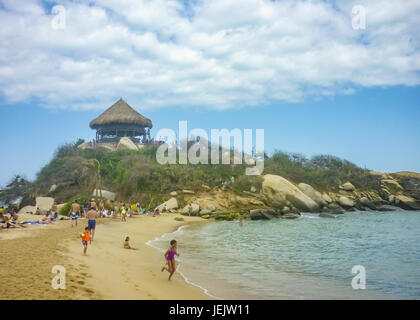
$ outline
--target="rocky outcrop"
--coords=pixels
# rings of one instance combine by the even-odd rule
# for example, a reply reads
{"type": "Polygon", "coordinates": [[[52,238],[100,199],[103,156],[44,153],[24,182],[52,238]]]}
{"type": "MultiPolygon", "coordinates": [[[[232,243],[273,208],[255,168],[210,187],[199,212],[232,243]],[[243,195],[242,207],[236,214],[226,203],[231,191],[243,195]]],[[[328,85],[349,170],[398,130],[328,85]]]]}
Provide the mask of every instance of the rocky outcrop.
{"type": "Polygon", "coordinates": [[[195,194],[195,192],[191,190],[182,190],[183,194],[195,194]]]}
{"type": "Polygon", "coordinates": [[[175,197],[178,195],[176,191],[172,191],[171,193],[170,191],[170,196],[175,197]]]}
{"type": "Polygon", "coordinates": [[[361,199],[359,200],[362,205],[372,210],[376,210],[376,206],[373,202],[373,201],[370,200],[366,197],[361,197],[363,198],[359,198],[361,199]]]}
{"type": "Polygon", "coordinates": [[[138,150],[137,146],[136,145],[130,138],[126,137],[122,137],[119,142],[117,146],[116,150],[138,150]]]}
{"type": "Polygon", "coordinates": [[[397,172],[390,175],[403,187],[405,192],[410,196],[418,201],[420,201],[420,173],[410,172],[397,172]]]}
{"type": "Polygon", "coordinates": [[[395,204],[405,209],[410,210],[420,210],[420,206],[416,203],[415,199],[412,198],[407,196],[402,195],[399,195],[395,196],[395,204]]]}
{"type": "Polygon", "coordinates": [[[292,183],[280,176],[268,174],[263,176],[262,193],[265,198],[266,202],[272,207],[277,208],[282,208],[291,204],[301,211],[310,212],[314,212],[319,210],[319,206],[316,202],[306,195],[294,185],[292,183]]]}
{"type": "Polygon", "coordinates": [[[348,191],[354,191],[356,189],[354,185],[352,183],[348,182],[345,183],[339,186],[340,191],[341,190],[348,191]]]}
{"type": "Polygon", "coordinates": [[[107,200],[114,201],[116,197],[116,194],[110,191],[105,190],[95,189],[92,194],[93,197],[97,197],[95,196],[101,197],[102,194],[102,198],[107,200]]]}
{"type": "Polygon", "coordinates": [[[308,184],[303,183],[299,183],[298,186],[299,189],[306,195],[313,200],[320,206],[322,207],[327,205],[327,201],[324,200],[321,193],[316,190],[311,186],[308,184]]]}
{"type": "Polygon", "coordinates": [[[323,192],[322,197],[324,200],[325,201],[328,203],[332,203],[333,201],[330,196],[326,193],[324,193],[323,192]]]}

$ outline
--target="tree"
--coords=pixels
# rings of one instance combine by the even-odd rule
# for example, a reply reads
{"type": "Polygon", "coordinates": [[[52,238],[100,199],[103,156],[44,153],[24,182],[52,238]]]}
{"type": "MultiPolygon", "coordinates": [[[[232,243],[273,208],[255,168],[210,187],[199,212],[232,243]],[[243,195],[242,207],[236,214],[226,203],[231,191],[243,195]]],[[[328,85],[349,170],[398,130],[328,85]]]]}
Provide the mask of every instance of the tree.
{"type": "Polygon", "coordinates": [[[15,175],[10,181],[4,188],[0,190],[0,202],[2,202],[6,205],[12,204],[18,200],[22,199],[30,193],[32,185],[32,183],[27,180],[23,177],[19,175],[15,175]]]}

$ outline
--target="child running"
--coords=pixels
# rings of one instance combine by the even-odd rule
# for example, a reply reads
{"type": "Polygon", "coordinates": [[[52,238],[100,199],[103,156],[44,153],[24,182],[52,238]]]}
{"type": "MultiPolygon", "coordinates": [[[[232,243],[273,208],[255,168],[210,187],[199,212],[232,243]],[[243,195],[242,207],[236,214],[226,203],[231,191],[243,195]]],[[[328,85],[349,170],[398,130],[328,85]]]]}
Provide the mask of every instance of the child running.
{"type": "Polygon", "coordinates": [[[139,250],[138,248],[134,248],[129,245],[129,240],[130,240],[129,236],[127,236],[124,243],[123,247],[126,249],[139,250]]]}
{"type": "Polygon", "coordinates": [[[170,248],[165,252],[164,256],[166,260],[166,264],[164,266],[161,270],[162,273],[165,269],[166,270],[170,273],[168,280],[170,282],[171,278],[175,271],[175,255],[179,256],[180,255],[176,252],[177,244],[176,240],[171,240],[170,243],[170,248]]]}
{"type": "Polygon", "coordinates": [[[86,227],[84,232],[80,235],[82,239],[82,243],[84,247],[83,254],[86,255],[86,254],[88,243],[90,239],[89,227],[86,227]]]}

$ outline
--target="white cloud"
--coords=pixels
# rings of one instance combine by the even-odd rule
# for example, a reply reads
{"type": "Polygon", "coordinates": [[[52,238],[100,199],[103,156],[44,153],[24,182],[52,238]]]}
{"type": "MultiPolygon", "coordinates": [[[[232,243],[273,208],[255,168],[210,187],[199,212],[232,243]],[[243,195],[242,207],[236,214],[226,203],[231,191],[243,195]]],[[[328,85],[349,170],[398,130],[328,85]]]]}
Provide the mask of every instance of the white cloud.
{"type": "Polygon", "coordinates": [[[198,0],[186,8],[182,0],[106,0],[88,1],[62,1],[42,3],[38,1],[0,0],[0,90],[4,103],[28,102],[32,100],[48,108],[105,108],[122,95],[135,107],[150,108],[165,106],[201,106],[220,109],[274,103],[281,101],[298,101],[332,95],[351,94],[359,87],[406,85],[411,86],[420,84],[420,35],[420,1],[408,0],[399,3],[384,0],[331,2],[312,0],[291,1],[247,0],[198,0]],[[351,8],[357,4],[365,5],[367,14],[366,30],[353,30],[351,8]],[[53,4],[62,4],[66,9],[66,29],[56,30],[51,27],[53,4]]]}

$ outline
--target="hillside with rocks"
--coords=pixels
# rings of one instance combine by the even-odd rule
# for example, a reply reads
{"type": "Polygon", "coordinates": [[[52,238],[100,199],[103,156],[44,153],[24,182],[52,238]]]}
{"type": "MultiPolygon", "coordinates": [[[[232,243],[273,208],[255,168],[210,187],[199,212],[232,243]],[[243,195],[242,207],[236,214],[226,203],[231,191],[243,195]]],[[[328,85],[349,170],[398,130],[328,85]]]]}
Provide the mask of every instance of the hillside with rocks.
{"type": "Polygon", "coordinates": [[[205,218],[216,217],[231,219],[230,213],[239,213],[252,219],[269,219],[273,217],[296,218],[302,212],[315,212],[324,217],[332,217],[337,214],[358,210],[367,211],[420,210],[420,173],[400,172],[388,174],[362,169],[347,161],[331,156],[322,155],[308,159],[301,155],[276,152],[270,157],[266,155],[263,174],[259,176],[245,176],[246,165],[194,165],[190,164],[162,165],[156,162],[156,147],[149,147],[133,149],[120,147],[112,150],[89,148],[81,141],[77,143],[63,146],[58,149],[54,158],[39,172],[35,181],[17,180],[11,183],[0,191],[0,201],[4,201],[6,195],[14,194],[21,197],[20,208],[34,206],[43,196],[63,204],[78,198],[101,197],[108,200],[108,206],[114,200],[129,203],[141,202],[142,206],[151,209],[159,205],[162,210],[165,205],[172,212],[187,214],[190,203],[193,215],[199,215],[205,218]]]}

